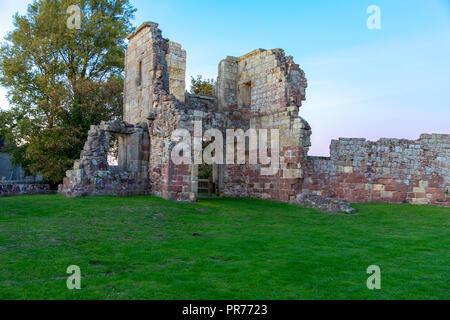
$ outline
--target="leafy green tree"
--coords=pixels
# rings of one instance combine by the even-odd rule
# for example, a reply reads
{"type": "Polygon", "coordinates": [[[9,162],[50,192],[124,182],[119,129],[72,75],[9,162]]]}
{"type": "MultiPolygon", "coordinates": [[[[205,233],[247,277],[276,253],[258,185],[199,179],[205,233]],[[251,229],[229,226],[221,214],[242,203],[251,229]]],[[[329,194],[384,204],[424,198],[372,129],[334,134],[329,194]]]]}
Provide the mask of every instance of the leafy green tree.
{"type": "Polygon", "coordinates": [[[72,166],[74,159],[78,158],[91,124],[97,124],[104,120],[120,119],[122,112],[122,102],[125,41],[126,37],[132,30],[131,23],[135,10],[128,0],[79,0],[75,2],[71,0],[35,0],[28,8],[26,15],[22,16],[15,14],[14,19],[15,29],[8,34],[0,50],[0,84],[7,88],[9,101],[12,107],[9,113],[14,127],[13,137],[17,145],[23,149],[24,157],[31,172],[42,174],[44,178],[56,183],[62,180],[66,170],[72,166]],[[68,12],[68,8],[76,3],[80,10],[80,28],[69,28],[68,22],[72,19],[73,10],[68,12]]]}
{"type": "Polygon", "coordinates": [[[213,88],[216,82],[212,79],[207,79],[203,80],[202,76],[198,75],[196,80],[194,77],[191,77],[191,94],[202,95],[207,95],[212,96],[213,94],[213,88]]]}
{"type": "MultiPolygon", "coordinates": [[[[190,93],[198,95],[206,95],[213,96],[213,88],[216,82],[212,79],[205,79],[204,81],[202,75],[198,75],[197,78],[191,77],[191,88],[190,93]]],[[[204,163],[198,166],[198,177],[201,179],[208,179],[212,177],[213,171],[212,166],[204,163]]],[[[210,143],[204,143],[202,148],[204,148],[210,143]]]]}

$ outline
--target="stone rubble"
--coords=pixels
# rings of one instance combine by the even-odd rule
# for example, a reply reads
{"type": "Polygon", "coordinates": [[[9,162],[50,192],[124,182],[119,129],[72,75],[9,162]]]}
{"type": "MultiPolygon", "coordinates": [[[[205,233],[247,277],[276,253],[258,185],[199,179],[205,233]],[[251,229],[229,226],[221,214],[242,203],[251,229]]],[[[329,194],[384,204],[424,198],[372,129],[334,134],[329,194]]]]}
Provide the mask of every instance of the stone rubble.
{"type": "Polygon", "coordinates": [[[345,200],[334,199],[330,198],[326,198],[318,195],[308,194],[299,194],[294,202],[295,203],[303,207],[307,207],[316,208],[322,211],[332,213],[339,213],[352,214],[357,211],[353,208],[352,208],[349,202],[345,200]]]}

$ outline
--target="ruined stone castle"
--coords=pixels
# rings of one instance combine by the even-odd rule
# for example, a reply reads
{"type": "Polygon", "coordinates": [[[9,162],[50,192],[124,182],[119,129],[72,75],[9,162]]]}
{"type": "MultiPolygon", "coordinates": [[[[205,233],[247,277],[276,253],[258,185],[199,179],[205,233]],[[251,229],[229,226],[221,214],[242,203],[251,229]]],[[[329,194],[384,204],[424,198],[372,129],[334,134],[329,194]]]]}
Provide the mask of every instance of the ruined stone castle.
{"type": "Polygon", "coordinates": [[[300,115],[307,85],[305,74],[282,49],[265,50],[258,49],[240,57],[227,57],[219,63],[218,77],[212,96],[191,95],[185,92],[186,53],[179,44],[163,38],[157,23],[143,23],[130,37],[125,64],[126,69],[123,120],[92,126],[80,158],[68,172],[60,191],[70,196],[105,195],[133,195],[152,194],[171,200],[196,201],[198,194],[198,166],[193,164],[175,165],[171,159],[171,151],[175,144],[171,139],[172,131],[181,128],[188,129],[195,138],[194,121],[202,121],[204,131],[211,128],[223,130],[233,128],[246,130],[250,128],[279,130],[280,168],[275,176],[261,176],[261,165],[249,164],[233,164],[213,165],[213,178],[218,194],[229,197],[248,197],[306,204],[320,204],[326,199],[339,206],[338,199],[353,202],[383,202],[443,205],[450,206],[450,134],[423,134],[418,140],[382,139],[374,143],[363,139],[340,139],[331,142],[331,157],[309,157],[311,127],[300,115]],[[119,140],[118,166],[109,166],[107,158],[111,137],[119,140]]]}

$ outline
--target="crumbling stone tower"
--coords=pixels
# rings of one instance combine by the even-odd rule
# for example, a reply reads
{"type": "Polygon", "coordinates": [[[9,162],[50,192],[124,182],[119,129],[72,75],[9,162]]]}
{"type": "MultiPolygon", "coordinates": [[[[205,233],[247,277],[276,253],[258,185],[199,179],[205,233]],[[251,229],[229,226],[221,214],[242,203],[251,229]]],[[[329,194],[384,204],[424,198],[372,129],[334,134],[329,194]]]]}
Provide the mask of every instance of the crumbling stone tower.
{"type": "Polygon", "coordinates": [[[170,159],[171,147],[172,149],[171,135],[174,130],[185,127],[183,119],[192,118],[192,112],[188,115],[185,100],[185,76],[186,52],[182,50],[180,45],[163,38],[157,24],[149,22],[144,24],[128,37],[129,45],[126,55],[125,99],[124,108],[124,121],[134,124],[147,125],[151,149],[148,168],[151,193],[168,199],[185,200],[195,200],[196,175],[194,166],[190,165],[175,166],[170,159]]]}
{"type": "Polygon", "coordinates": [[[280,138],[280,169],[274,176],[268,175],[261,175],[261,165],[228,165],[222,168],[224,172],[224,193],[229,196],[241,196],[288,201],[294,200],[301,188],[303,176],[303,164],[310,146],[311,129],[307,122],[299,116],[299,110],[305,97],[305,91],[307,84],[304,72],[293,61],[293,57],[286,57],[283,50],[279,49],[269,50],[258,49],[238,58],[228,57],[220,62],[217,84],[218,112],[225,112],[231,128],[279,129],[280,138]]]}
{"type": "Polygon", "coordinates": [[[125,78],[124,105],[124,111],[123,120],[131,124],[140,123],[147,123],[149,113],[160,105],[159,104],[165,93],[165,98],[171,100],[167,95],[172,94],[178,102],[185,103],[185,83],[186,53],[179,44],[162,38],[161,31],[156,23],[148,22],[142,25],[133,33],[128,36],[129,43],[125,61],[125,66],[126,74],[125,78]]]}

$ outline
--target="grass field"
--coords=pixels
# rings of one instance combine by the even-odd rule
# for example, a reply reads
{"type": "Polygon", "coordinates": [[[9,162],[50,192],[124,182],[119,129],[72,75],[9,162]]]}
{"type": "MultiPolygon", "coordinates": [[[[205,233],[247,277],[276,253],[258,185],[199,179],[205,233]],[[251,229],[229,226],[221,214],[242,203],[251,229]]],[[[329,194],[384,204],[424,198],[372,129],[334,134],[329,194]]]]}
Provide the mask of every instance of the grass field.
{"type": "Polygon", "coordinates": [[[359,210],[357,215],[333,215],[281,203],[243,199],[218,199],[202,200],[197,203],[176,203],[149,196],[125,198],[111,197],[69,199],[59,195],[0,198],[0,299],[448,299],[450,295],[450,236],[450,208],[424,207],[405,205],[365,204],[354,205],[359,210]],[[79,265],[82,272],[82,290],[69,291],[66,286],[66,270],[69,265],[79,265]],[[366,285],[368,265],[379,265],[381,269],[381,290],[368,290],[366,285]]]}

